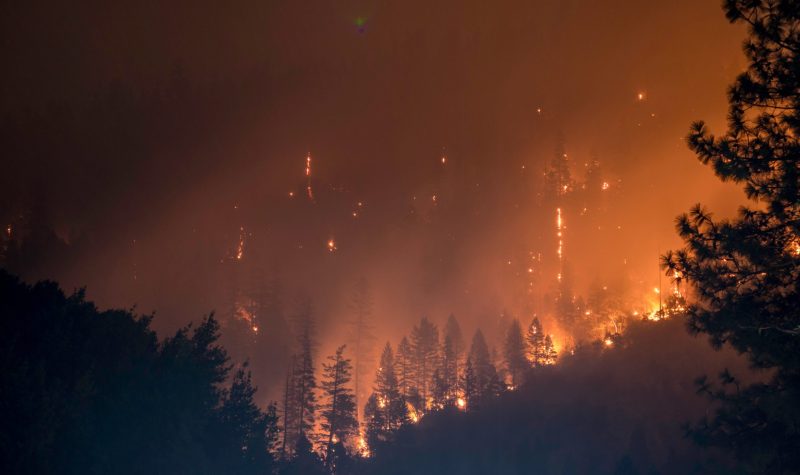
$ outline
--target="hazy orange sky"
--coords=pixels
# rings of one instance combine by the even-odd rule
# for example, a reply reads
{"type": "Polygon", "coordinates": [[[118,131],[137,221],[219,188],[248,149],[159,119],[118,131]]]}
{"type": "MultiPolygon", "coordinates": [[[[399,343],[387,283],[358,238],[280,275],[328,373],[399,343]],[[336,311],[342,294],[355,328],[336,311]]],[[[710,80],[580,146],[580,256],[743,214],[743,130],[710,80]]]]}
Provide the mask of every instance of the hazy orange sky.
{"type": "MultiPolygon", "coordinates": [[[[223,305],[227,288],[247,280],[231,260],[243,227],[246,235],[243,261],[283,280],[288,313],[297,291],[313,296],[325,333],[342,334],[352,284],[363,275],[373,284],[380,334],[397,338],[424,314],[440,323],[453,311],[467,329],[488,325],[504,309],[518,315],[528,308],[511,261],[527,249],[552,254],[553,248],[535,249],[529,238],[552,235],[553,210],[539,208],[542,173],[561,141],[579,180],[589,160],[599,160],[610,185],[608,207],[598,232],[575,234],[574,217],[568,217],[565,249],[580,295],[599,282],[624,278],[650,289],[657,280],[657,253],[679,245],[672,219],[698,201],[725,216],[745,199],[735,187],[722,184],[694,158],[683,140],[692,121],[705,118],[718,133],[724,128],[727,86],[744,66],[741,47],[744,31],[725,22],[718,0],[653,2],[613,1],[340,1],[98,2],[40,6],[35,1],[8,5],[0,21],[4,65],[1,94],[5,173],[0,180],[2,218],[16,226],[21,212],[39,206],[62,238],[80,244],[76,259],[31,269],[28,278],[57,277],[67,288],[88,285],[88,296],[100,304],[156,311],[155,328],[170,330],[223,305]],[[305,156],[313,155],[314,204],[305,199],[305,156]],[[328,239],[336,239],[336,253],[326,249],[328,239]]],[[[536,296],[552,286],[552,272],[536,283],[536,296]]]]}

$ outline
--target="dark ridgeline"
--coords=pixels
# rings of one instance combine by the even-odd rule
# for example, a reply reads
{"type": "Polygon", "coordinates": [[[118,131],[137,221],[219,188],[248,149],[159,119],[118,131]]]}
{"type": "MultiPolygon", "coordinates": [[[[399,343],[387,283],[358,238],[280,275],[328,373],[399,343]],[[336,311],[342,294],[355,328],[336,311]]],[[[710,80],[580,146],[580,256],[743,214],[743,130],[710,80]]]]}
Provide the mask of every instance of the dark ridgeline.
{"type": "Polygon", "coordinates": [[[78,474],[139,473],[262,473],[275,465],[269,449],[277,440],[277,419],[274,404],[262,412],[253,402],[254,391],[247,366],[237,368],[231,378],[226,351],[218,345],[219,327],[213,316],[206,317],[196,326],[187,326],[160,342],[149,326],[152,318],[121,310],[98,311],[92,303],[85,301],[82,290],[68,297],[51,281],[29,286],[0,269],[0,393],[3,397],[0,412],[0,465],[5,473],[74,473],[78,474]]]}
{"type": "MultiPolygon", "coordinates": [[[[392,435],[392,443],[378,451],[366,463],[363,473],[378,474],[547,474],[714,473],[715,468],[724,473],[736,473],[730,455],[699,447],[686,437],[682,424],[707,412],[708,403],[695,394],[691,376],[728,367],[746,371],[746,363],[729,350],[716,352],[703,341],[687,334],[680,317],[656,322],[635,322],[624,336],[616,339],[613,351],[600,342],[576,348],[574,355],[566,355],[558,365],[542,365],[527,371],[525,383],[513,391],[505,391],[499,397],[479,398],[480,408],[474,408],[475,402],[468,402],[466,412],[450,407],[428,414],[417,424],[406,425],[392,435]]],[[[477,361],[487,359],[477,337],[473,355],[477,361]]],[[[466,380],[470,378],[472,364],[468,362],[466,380]]],[[[464,385],[469,395],[471,383],[464,385]]]]}

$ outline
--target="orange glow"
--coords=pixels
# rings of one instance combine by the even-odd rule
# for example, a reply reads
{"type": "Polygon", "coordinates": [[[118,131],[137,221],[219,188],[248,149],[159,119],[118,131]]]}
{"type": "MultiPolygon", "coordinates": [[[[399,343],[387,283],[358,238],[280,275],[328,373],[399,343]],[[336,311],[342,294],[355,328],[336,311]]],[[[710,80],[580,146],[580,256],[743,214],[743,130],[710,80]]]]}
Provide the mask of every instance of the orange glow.
{"type": "Polygon", "coordinates": [[[327,248],[329,252],[333,252],[337,250],[336,244],[334,239],[332,238],[327,241],[327,248]]]}
{"type": "Polygon", "coordinates": [[[311,156],[309,151],[306,158],[305,175],[307,178],[307,182],[306,189],[308,198],[313,201],[314,197],[311,182],[311,156]]]}
{"type": "Polygon", "coordinates": [[[364,458],[370,457],[371,453],[365,438],[364,437],[363,433],[360,433],[358,438],[357,445],[357,451],[359,455],[364,458]]]}
{"type": "Polygon", "coordinates": [[[412,423],[416,423],[421,419],[422,415],[422,413],[418,412],[416,408],[409,402],[406,402],[407,410],[410,419],[412,423]]]}
{"type": "Polygon", "coordinates": [[[244,254],[245,236],[244,227],[240,225],[240,232],[238,244],[237,246],[236,257],[237,260],[241,260],[243,258],[244,254]]]}

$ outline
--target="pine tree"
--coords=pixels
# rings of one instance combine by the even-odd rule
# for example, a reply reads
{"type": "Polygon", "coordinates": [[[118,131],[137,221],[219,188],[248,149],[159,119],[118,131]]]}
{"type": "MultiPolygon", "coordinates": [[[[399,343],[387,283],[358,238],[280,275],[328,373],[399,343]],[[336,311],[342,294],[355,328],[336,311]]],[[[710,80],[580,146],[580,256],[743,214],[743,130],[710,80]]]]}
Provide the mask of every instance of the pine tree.
{"type": "Polygon", "coordinates": [[[430,404],[431,409],[443,409],[448,403],[449,388],[446,384],[440,368],[437,368],[433,374],[431,383],[430,404]]]}
{"type": "Polygon", "coordinates": [[[314,354],[316,350],[316,343],[314,339],[315,325],[310,302],[302,302],[300,311],[294,320],[297,328],[297,342],[298,352],[293,369],[293,373],[291,378],[293,385],[294,408],[296,413],[297,436],[302,435],[310,440],[315,423],[316,399],[316,380],[314,364],[314,354]]]}
{"type": "Polygon", "coordinates": [[[517,387],[523,383],[526,372],[530,366],[526,357],[527,350],[521,327],[519,320],[515,318],[511,323],[506,333],[503,355],[506,369],[510,377],[512,386],[517,387]]]}
{"type": "Polygon", "coordinates": [[[353,316],[350,322],[350,348],[353,354],[354,366],[354,392],[358,408],[365,390],[364,379],[367,370],[373,361],[373,352],[375,339],[372,318],[372,309],[373,305],[371,291],[366,278],[361,278],[357,283],[351,303],[351,308],[353,316]]]}
{"type": "Polygon", "coordinates": [[[418,390],[422,401],[423,407],[427,408],[428,400],[431,391],[433,371],[438,367],[438,350],[439,340],[437,327],[433,324],[424,316],[418,325],[412,329],[411,340],[411,345],[413,357],[414,367],[415,386],[418,390]]]}
{"type": "Polygon", "coordinates": [[[272,456],[269,451],[277,436],[275,410],[274,406],[270,406],[269,412],[264,413],[255,405],[253,398],[257,389],[252,385],[251,376],[246,363],[235,372],[229,389],[226,393],[219,411],[223,430],[218,436],[221,444],[226,444],[224,452],[232,456],[223,460],[218,457],[218,461],[228,469],[237,473],[261,473],[273,464],[272,456]]]}
{"type": "Polygon", "coordinates": [[[434,398],[438,400],[437,405],[444,406],[453,403],[457,397],[459,385],[458,372],[458,360],[451,335],[445,335],[442,346],[441,357],[441,364],[435,373],[434,378],[434,392],[439,394],[434,398]]]}
{"type": "Polygon", "coordinates": [[[464,391],[464,397],[468,409],[472,409],[470,404],[475,404],[476,409],[478,407],[481,395],[479,387],[477,383],[474,368],[472,364],[472,361],[469,357],[467,360],[463,378],[462,386],[464,391]]]}
{"type": "Polygon", "coordinates": [[[749,34],[744,50],[750,64],[729,89],[728,132],[721,137],[712,136],[703,122],[693,124],[687,141],[702,163],[711,165],[719,179],[743,184],[747,197],[760,205],[741,208],[737,219],[717,220],[699,204],[677,220],[677,230],[687,245],[682,250],[665,255],[663,261],[670,277],[688,280],[698,300],[687,308],[690,331],[708,334],[714,347],[729,344],[749,357],[754,366],[771,370],[771,380],[747,386],[726,372],[720,378],[721,387],[715,388],[703,379],[701,389],[721,404],[715,416],[695,429],[695,434],[703,443],[730,448],[752,473],[800,473],[800,414],[797,403],[800,392],[800,259],[800,72],[800,3],[796,0],[727,0],[724,5],[728,20],[749,25],[749,34]]]}
{"type": "Polygon", "coordinates": [[[529,359],[534,367],[542,366],[546,357],[545,352],[545,337],[542,326],[538,318],[534,318],[531,322],[527,330],[526,339],[528,346],[528,351],[529,359]]]}
{"type": "Polygon", "coordinates": [[[296,405],[295,390],[295,382],[293,378],[295,373],[295,367],[297,363],[296,356],[292,356],[291,362],[286,371],[284,386],[282,406],[282,429],[283,435],[281,449],[281,456],[284,458],[288,457],[289,453],[293,448],[294,443],[297,439],[297,435],[299,426],[297,418],[298,412],[296,405]]]}
{"type": "Polygon", "coordinates": [[[322,420],[320,426],[323,432],[326,450],[325,457],[326,465],[330,471],[335,472],[334,457],[334,445],[339,441],[345,442],[358,433],[358,423],[356,416],[355,397],[348,385],[351,380],[352,365],[349,359],[343,358],[344,345],[338,348],[334,355],[328,357],[329,363],[323,363],[323,379],[321,385],[325,401],[320,407],[322,420]]]}
{"type": "Polygon", "coordinates": [[[398,383],[401,395],[408,400],[411,395],[413,387],[414,375],[412,359],[412,348],[405,335],[401,340],[397,347],[396,370],[398,379],[398,383]]]}
{"type": "Polygon", "coordinates": [[[407,421],[407,410],[404,399],[400,391],[395,369],[394,357],[390,344],[387,342],[382,353],[379,367],[375,379],[374,393],[378,399],[378,405],[384,415],[385,425],[385,430],[390,431],[394,431],[407,421]]]}
{"type": "Polygon", "coordinates": [[[381,406],[382,404],[379,400],[377,393],[373,392],[368,399],[364,409],[364,421],[365,433],[368,446],[374,451],[380,452],[382,446],[390,440],[391,432],[386,428],[390,425],[387,420],[387,415],[381,406]]]}
{"type": "Polygon", "coordinates": [[[471,409],[476,409],[482,406],[485,402],[499,394],[501,390],[501,385],[497,373],[496,368],[492,362],[489,351],[482,332],[478,329],[473,338],[468,359],[467,368],[467,372],[465,372],[464,384],[468,407],[471,409]]]}
{"type": "Polygon", "coordinates": [[[443,349],[443,363],[445,382],[449,387],[451,392],[449,397],[454,400],[457,398],[460,390],[461,375],[464,369],[464,360],[465,346],[462,333],[459,325],[455,317],[451,313],[445,326],[443,349]]]}
{"type": "Polygon", "coordinates": [[[547,335],[545,338],[543,351],[542,354],[542,364],[547,365],[551,365],[555,364],[558,355],[550,335],[547,335]]]}

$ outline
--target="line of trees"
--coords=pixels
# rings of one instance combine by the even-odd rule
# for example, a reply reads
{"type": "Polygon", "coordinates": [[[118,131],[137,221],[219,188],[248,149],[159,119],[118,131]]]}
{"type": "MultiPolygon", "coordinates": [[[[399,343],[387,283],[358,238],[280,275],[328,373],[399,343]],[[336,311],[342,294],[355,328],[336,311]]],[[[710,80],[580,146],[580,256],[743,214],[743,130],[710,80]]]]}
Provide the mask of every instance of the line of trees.
{"type": "Polygon", "coordinates": [[[481,329],[476,331],[467,350],[458,320],[452,315],[447,320],[440,342],[438,327],[426,318],[422,318],[412,329],[411,336],[401,338],[395,354],[389,341],[385,344],[375,378],[375,384],[364,410],[366,439],[371,450],[378,453],[392,441],[397,430],[406,424],[417,421],[428,412],[452,409],[475,411],[491,399],[523,383],[531,368],[555,363],[557,355],[550,336],[545,334],[538,319],[534,318],[524,336],[518,320],[514,319],[507,332],[504,344],[504,366],[498,369],[481,329]]]}

